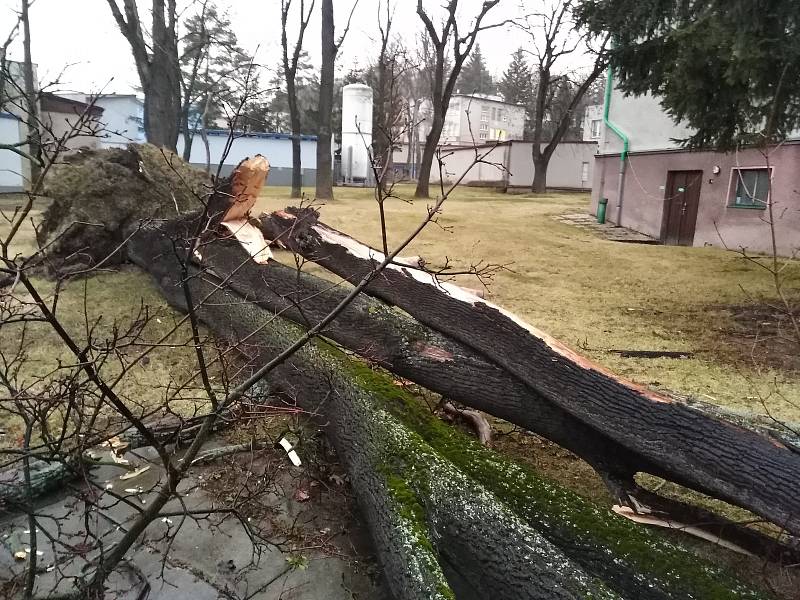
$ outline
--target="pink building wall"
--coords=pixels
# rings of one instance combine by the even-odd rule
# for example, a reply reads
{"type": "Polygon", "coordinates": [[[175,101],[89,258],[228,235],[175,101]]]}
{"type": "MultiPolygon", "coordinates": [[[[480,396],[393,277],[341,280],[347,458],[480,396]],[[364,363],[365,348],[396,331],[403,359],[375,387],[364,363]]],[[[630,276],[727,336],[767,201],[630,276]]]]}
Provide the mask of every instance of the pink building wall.
{"type": "MultiPolygon", "coordinates": [[[[630,155],[626,169],[621,225],[658,239],[661,235],[668,172],[672,170],[703,170],[702,183],[693,245],[725,247],[736,250],[743,248],[753,252],[772,252],[767,210],[729,206],[735,189],[731,171],[737,167],[762,167],[768,165],[765,156],[754,148],[733,153],[670,151],[634,153],[630,155]],[[715,167],[719,167],[719,174],[714,174],[715,167]]],[[[770,152],[768,162],[772,169],[772,189],[773,209],[779,253],[788,256],[800,251],[800,143],[788,143],[770,152]]],[[[599,198],[608,197],[607,217],[609,221],[617,223],[617,194],[620,160],[618,155],[596,155],[593,176],[591,212],[595,215],[599,198]]]]}

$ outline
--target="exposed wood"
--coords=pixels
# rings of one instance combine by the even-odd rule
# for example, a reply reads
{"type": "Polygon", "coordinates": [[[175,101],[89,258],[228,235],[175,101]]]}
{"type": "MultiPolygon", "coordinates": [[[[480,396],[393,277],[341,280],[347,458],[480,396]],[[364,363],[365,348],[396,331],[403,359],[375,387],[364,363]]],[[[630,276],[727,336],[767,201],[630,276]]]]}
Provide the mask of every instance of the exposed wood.
{"type": "MultiPolygon", "coordinates": [[[[608,481],[636,471],[660,472],[657,466],[586,425],[465,345],[457,343],[378,300],[361,295],[325,330],[324,335],[379,365],[455,401],[494,415],[552,440],[583,458],[608,481]]],[[[230,289],[273,314],[279,314],[305,327],[318,322],[342,301],[348,289],[273,261],[263,265],[253,263],[239,245],[231,240],[218,240],[204,247],[202,261],[195,263],[201,277],[223,280],[230,289]]],[[[180,268],[175,254],[191,227],[189,220],[147,225],[130,241],[129,254],[135,262],[158,278],[167,277],[180,268]]],[[[767,547],[771,557],[779,556],[781,549],[770,537],[744,531],[741,536],[753,535],[754,540],[748,547],[756,553],[767,547]]],[[[718,535],[719,528],[708,514],[698,525],[718,535]]],[[[723,534],[733,536],[736,525],[724,521],[723,534]]],[[[676,516],[684,516],[692,509],[675,504],[676,516]]]]}
{"type": "Polygon", "coordinates": [[[617,354],[623,357],[632,358],[672,358],[676,359],[687,358],[693,357],[694,353],[689,351],[664,351],[658,350],[610,349],[609,353],[617,354]]]}
{"type": "Polygon", "coordinates": [[[492,434],[491,427],[486,418],[479,411],[461,409],[457,408],[450,402],[445,402],[442,407],[443,411],[449,415],[463,419],[473,428],[480,442],[483,446],[490,446],[492,439],[492,434]]]}
{"type": "MultiPolygon", "coordinates": [[[[759,597],[687,551],[658,540],[639,527],[602,510],[508,462],[440,422],[383,375],[355,362],[324,342],[307,345],[269,374],[269,387],[297,400],[300,406],[317,415],[346,468],[371,532],[391,589],[397,598],[521,599],[608,598],[665,599],[759,597]]],[[[303,330],[227,289],[225,281],[207,272],[205,277],[191,276],[192,297],[210,299],[196,308],[198,316],[218,334],[233,342],[247,340],[238,348],[258,366],[298,338],[303,330]]],[[[178,277],[153,265],[152,270],[164,294],[178,308],[184,300],[178,277]]]]}
{"type": "MultiPolygon", "coordinates": [[[[437,281],[431,274],[409,267],[391,265],[366,288],[367,292],[403,309],[423,323],[472,348],[583,423],[656,466],[661,477],[749,510],[795,535],[800,533],[800,457],[780,442],[700,412],[660,394],[628,382],[593,363],[508,312],[457,287],[437,281]]],[[[319,222],[316,210],[273,213],[261,220],[266,237],[275,240],[350,281],[360,280],[383,254],[319,222]]],[[[636,491],[632,472],[617,480],[621,499],[636,491]]]]}

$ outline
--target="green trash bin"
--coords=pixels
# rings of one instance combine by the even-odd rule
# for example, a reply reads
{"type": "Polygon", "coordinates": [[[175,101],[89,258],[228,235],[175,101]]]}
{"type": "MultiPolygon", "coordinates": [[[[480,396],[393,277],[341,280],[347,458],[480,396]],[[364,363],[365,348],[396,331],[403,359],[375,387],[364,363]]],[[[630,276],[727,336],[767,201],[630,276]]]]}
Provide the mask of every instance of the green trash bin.
{"type": "Polygon", "coordinates": [[[597,222],[600,224],[604,224],[606,219],[606,212],[607,208],[608,200],[607,198],[601,198],[599,201],[597,211],[597,222]]]}

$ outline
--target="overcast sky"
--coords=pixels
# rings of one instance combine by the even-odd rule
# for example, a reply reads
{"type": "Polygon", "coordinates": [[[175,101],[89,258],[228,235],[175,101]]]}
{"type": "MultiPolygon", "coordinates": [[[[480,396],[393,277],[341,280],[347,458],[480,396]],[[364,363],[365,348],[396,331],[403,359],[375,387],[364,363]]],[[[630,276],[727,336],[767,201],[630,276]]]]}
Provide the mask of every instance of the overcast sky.
{"type": "MultiPolygon", "coordinates": [[[[116,26],[106,0],[35,0],[31,13],[32,60],[39,65],[39,79],[43,82],[51,81],[66,68],[59,91],[95,92],[104,87],[107,93],[124,93],[132,91],[138,80],[128,45],[116,26]]],[[[280,39],[279,0],[218,0],[218,6],[228,9],[234,30],[242,46],[250,52],[256,52],[257,62],[270,66],[277,65],[280,54],[280,39]]],[[[376,48],[378,0],[360,0],[354,15],[350,31],[337,62],[337,71],[346,72],[355,63],[364,66],[375,56],[376,48]]],[[[507,25],[480,33],[479,44],[493,75],[500,76],[506,67],[512,52],[526,42],[526,35],[507,25]]],[[[396,4],[394,29],[411,47],[421,23],[415,11],[415,0],[392,0],[396,4]]],[[[485,18],[485,24],[496,23],[520,15],[520,0],[502,0],[485,18]]],[[[4,39],[15,19],[13,11],[18,10],[19,0],[0,0],[0,34],[4,39]]],[[[319,60],[319,6],[306,35],[306,47],[315,63],[319,60]]],[[[460,0],[462,30],[478,11],[483,0],[460,0]]],[[[334,0],[337,29],[341,30],[354,0],[334,0]]],[[[11,48],[10,59],[20,60],[23,52],[18,40],[11,48]]],[[[425,6],[435,13],[440,10],[443,0],[425,0],[425,6]]],[[[150,0],[139,0],[144,24],[150,20],[147,8],[150,0]]]]}

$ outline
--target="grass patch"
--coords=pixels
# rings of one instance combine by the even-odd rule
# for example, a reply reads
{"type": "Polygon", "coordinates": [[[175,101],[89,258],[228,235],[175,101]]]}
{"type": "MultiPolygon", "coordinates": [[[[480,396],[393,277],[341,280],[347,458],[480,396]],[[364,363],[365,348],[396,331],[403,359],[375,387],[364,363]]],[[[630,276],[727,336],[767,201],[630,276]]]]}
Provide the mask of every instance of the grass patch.
{"type": "MultiPolygon", "coordinates": [[[[767,273],[733,253],[716,248],[691,248],[616,243],[599,238],[596,234],[553,219],[560,214],[588,211],[589,194],[504,195],[482,188],[460,188],[445,204],[439,223],[448,230],[431,224],[403,254],[423,256],[431,265],[443,264],[447,258],[464,266],[480,260],[501,264],[512,263],[512,272],[497,273],[487,297],[623,376],[650,387],[690,395],[736,409],[763,412],[760,398],[769,398],[769,410],[778,418],[800,422],[800,376],[781,361],[766,360],[753,365],[746,344],[739,344],[727,334],[737,326],[732,311],[719,308],[774,296],[767,273]],[[691,359],[629,359],[607,352],[611,349],[640,349],[694,351],[691,359]],[[783,398],[774,394],[777,383],[783,398]]],[[[373,246],[380,245],[379,217],[371,189],[335,188],[336,199],[321,208],[323,221],[373,246]]],[[[392,199],[387,206],[388,237],[391,245],[400,241],[422,220],[429,202],[416,200],[411,204],[392,199]]],[[[277,209],[292,204],[288,188],[269,187],[263,192],[268,208],[277,209]]],[[[800,269],[794,269],[791,287],[800,290],[800,269]]],[[[399,194],[409,200],[414,192],[410,186],[399,186],[399,194]]],[[[461,277],[459,282],[472,288],[478,285],[475,280],[461,277]]],[[[313,197],[313,190],[305,190],[308,197],[313,197]]]]}

